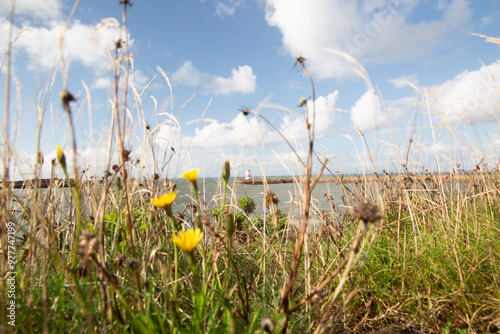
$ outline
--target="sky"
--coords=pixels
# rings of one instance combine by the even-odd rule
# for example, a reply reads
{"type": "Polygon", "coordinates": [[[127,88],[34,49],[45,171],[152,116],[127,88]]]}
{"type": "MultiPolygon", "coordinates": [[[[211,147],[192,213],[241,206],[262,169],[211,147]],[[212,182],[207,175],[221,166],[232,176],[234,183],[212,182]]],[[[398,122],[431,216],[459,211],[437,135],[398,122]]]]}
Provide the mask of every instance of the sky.
{"type": "MultiPolygon", "coordinates": [[[[5,134],[6,117],[2,122],[2,163],[9,165],[11,179],[34,177],[37,150],[45,157],[40,176],[49,178],[57,144],[62,146],[68,161],[72,161],[71,140],[67,117],[58,95],[65,86],[77,99],[71,105],[76,134],[78,167],[89,175],[102,176],[110,156],[111,165],[117,161],[117,141],[110,141],[114,95],[113,57],[117,40],[126,41],[132,57],[127,99],[127,139],[125,145],[131,152],[130,170],[135,177],[149,177],[157,171],[164,177],[177,177],[189,168],[200,168],[203,176],[218,176],[225,160],[229,158],[234,176],[243,176],[248,168],[254,176],[295,175],[302,172],[298,157],[304,161],[308,146],[307,116],[314,124],[315,172],[327,160],[325,175],[340,173],[398,172],[407,167],[411,172],[435,171],[450,172],[458,168],[470,169],[480,162],[487,168],[498,168],[500,140],[500,89],[495,79],[500,79],[499,41],[472,34],[497,37],[500,30],[500,2],[493,0],[470,1],[464,0],[238,0],[132,1],[126,12],[126,31],[120,1],[15,0],[12,26],[10,19],[11,0],[0,0],[0,35],[2,110],[5,115],[7,59],[10,31],[12,37],[8,129],[5,134]],[[303,57],[308,74],[296,63],[297,57],[303,57]],[[253,110],[247,117],[240,110],[246,108],[253,110]],[[301,97],[309,101],[300,106],[301,97]],[[308,75],[313,79],[314,93],[308,75]]],[[[123,60],[119,86],[120,105],[124,103],[125,65],[123,60]]]]}

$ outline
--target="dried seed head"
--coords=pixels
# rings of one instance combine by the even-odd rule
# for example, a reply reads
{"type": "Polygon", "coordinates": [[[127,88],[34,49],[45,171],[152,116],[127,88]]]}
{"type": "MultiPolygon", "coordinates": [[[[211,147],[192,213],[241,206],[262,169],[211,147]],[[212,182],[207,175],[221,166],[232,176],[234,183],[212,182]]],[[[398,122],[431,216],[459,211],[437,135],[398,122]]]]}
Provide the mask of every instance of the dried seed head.
{"type": "Polygon", "coordinates": [[[272,204],[278,204],[279,200],[276,194],[272,191],[268,191],[265,197],[266,203],[269,207],[272,204]]]}
{"type": "Polygon", "coordinates": [[[116,42],[115,40],[115,49],[117,49],[117,50],[122,48],[123,46],[123,41],[120,37],[116,42]]]}
{"type": "Polygon", "coordinates": [[[294,242],[296,240],[297,236],[296,230],[292,227],[290,227],[290,228],[284,231],[285,236],[290,242],[294,242]]]}
{"type": "Polygon", "coordinates": [[[126,6],[128,5],[129,7],[132,6],[132,2],[131,4],[130,0],[119,0],[119,4],[122,4],[126,6]]]}
{"type": "Polygon", "coordinates": [[[60,98],[65,109],[68,110],[69,110],[69,103],[73,101],[76,101],[76,98],[69,92],[65,89],[62,89],[60,92],[60,98]]]}
{"type": "Polygon", "coordinates": [[[134,259],[128,259],[125,261],[125,265],[126,267],[131,269],[134,270],[138,269],[140,264],[138,260],[134,259]]]}
{"type": "Polygon", "coordinates": [[[37,164],[42,165],[43,165],[44,161],[43,154],[40,150],[38,151],[37,152],[37,164]]]}
{"type": "Polygon", "coordinates": [[[117,266],[122,266],[126,260],[126,257],[124,255],[120,254],[118,254],[114,261],[117,266]]]}
{"type": "Polygon", "coordinates": [[[364,200],[363,200],[358,203],[358,204],[353,210],[353,214],[354,218],[359,219],[366,223],[370,223],[375,222],[381,219],[381,215],[379,213],[378,208],[376,204],[370,203],[364,200]]]}
{"type": "Polygon", "coordinates": [[[303,97],[301,97],[299,103],[299,107],[302,107],[306,105],[308,101],[309,100],[303,97]]]}
{"type": "Polygon", "coordinates": [[[299,56],[296,58],[295,65],[299,64],[303,65],[305,61],[305,58],[303,56],[299,56]]]}
{"type": "Polygon", "coordinates": [[[328,294],[328,291],[322,289],[317,291],[315,287],[314,290],[312,290],[316,293],[311,297],[310,301],[313,305],[314,304],[321,302],[328,294]]]}
{"type": "Polygon", "coordinates": [[[90,233],[85,233],[79,237],[78,250],[78,255],[84,258],[90,257],[94,256],[97,251],[97,240],[94,234],[90,233]]]}
{"type": "Polygon", "coordinates": [[[176,183],[168,182],[168,183],[165,181],[164,185],[166,189],[170,192],[174,192],[175,191],[177,187],[176,183]]]}
{"type": "Polygon", "coordinates": [[[245,115],[243,116],[248,116],[251,111],[251,108],[245,106],[241,106],[239,110],[245,115]]]}
{"type": "Polygon", "coordinates": [[[130,155],[131,151],[126,149],[123,149],[122,153],[123,161],[129,161],[130,159],[130,155]]]}
{"type": "Polygon", "coordinates": [[[271,318],[267,316],[263,317],[260,324],[260,328],[267,333],[273,333],[275,328],[275,321],[271,318]]]}

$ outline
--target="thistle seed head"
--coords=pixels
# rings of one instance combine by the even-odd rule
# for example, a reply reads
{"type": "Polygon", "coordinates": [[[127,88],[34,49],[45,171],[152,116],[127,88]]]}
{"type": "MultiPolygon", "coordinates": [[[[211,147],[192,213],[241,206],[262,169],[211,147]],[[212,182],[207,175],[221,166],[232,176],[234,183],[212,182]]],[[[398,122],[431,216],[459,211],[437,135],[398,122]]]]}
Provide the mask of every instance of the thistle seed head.
{"type": "Polygon", "coordinates": [[[365,200],[361,200],[358,204],[353,210],[353,214],[354,218],[361,220],[366,223],[372,223],[377,221],[381,219],[381,215],[380,214],[377,205],[373,203],[369,203],[369,202],[365,200]]]}
{"type": "Polygon", "coordinates": [[[91,257],[95,255],[97,251],[97,240],[94,234],[90,233],[85,233],[79,237],[78,250],[78,255],[84,258],[86,258],[91,257]]]}

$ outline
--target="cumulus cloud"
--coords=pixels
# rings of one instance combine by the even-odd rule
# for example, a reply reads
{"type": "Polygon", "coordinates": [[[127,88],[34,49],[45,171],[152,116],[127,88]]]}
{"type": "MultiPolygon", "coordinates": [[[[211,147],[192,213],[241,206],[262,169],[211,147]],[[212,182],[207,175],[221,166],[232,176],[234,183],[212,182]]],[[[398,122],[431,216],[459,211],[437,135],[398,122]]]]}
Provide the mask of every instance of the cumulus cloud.
{"type": "Polygon", "coordinates": [[[106,52],[106,48],[111,49],[120,36],[120,30],[118,21],[110,18],[101,20],[97,25],[90,25],[84,24],[75,20],[65,33],[62,43],[60,43],[63,31],[64,23],[53,21],[46,27],[25,27],[26,30],[21,33],[19,38],[14,46],[15,50],[24,52],[29,57],[29,69],[35,69],[40,67],[47,68],[53,65],[61,46],[64,58],[68,60],[80,62],[84,65],[97,71],[103,69],[109,61],[106,52]]]}
{"type": "MultiPolygon", "coordinates": [[[[464,71],[453,78],[440,84],[429,87],[418,87],[418,92],[421,97],[427,89],[429,105],[436,121],[440,124],[493,122],[498,123],[500,119],[500,94],[496,88],[497,84],[496,78],[500,78],[500,60],[486,66],[482,66],[476,71],[464,71]]],[[[372,129],[389,124],[389,119],[394,125],[406,114],[415,110],[416,103],[419,102],[416,97],[407,97],[386,101],[387,111],[383,107],[379,96],[371,89],[364,93],[355,103],[351,110],[351,120],[356,127],[362,130],[372,129]]],[[[402,77],[391,81],[395,87],[399,88],[403,87],[408,78],[402,77]]],[[[423,108],[427,108],[425,100],[420,102],[424,103],[423,108]]]]}
{"type": "MultiPolygon", "coordinates": [[[[16,1],[14,7],[16,15],[30,16],[31,19],[35,21],[40,21],[60,18],[61,14],[61,4],[59,0],[46,0],[42,1],[36,0],[20,0],[16,1]]],[[[11,1],[5,1],[0,1],[0,16],[8,16],[10,12],[10,7],[11,1]]]]}
{"type": "MultiPolygon", "coordinates": [[[[253,115],[244,116],[242,112],[228,123],[224,123],[214,120],[207,123],[202,123],[201,127],[196,128],[193,134],[182,136],[178,127],[171,124],[161,125],[155,137],[155,143],[163,148],[173,147],[177,155],[188,151],[192,159],[200,164],[208,164],[213,165],[213,171],[218,171],[220,167],[219,162],[214,163],[214,158],[221,154],[236,156],[243,150],[247,152],[257,152],[272,147],[273,151],[290,153],[290,150],[279,133],[274,130],[260,118],[253,115]]],[[[292,144],[297,143],[296,151],[301,151],[300,142],[304,143],[307,139],[307,129],[305,123],[304,115],[291,113],[287,115],[270,120],[274,125],[292,144]]],[[[316,103],[316,139],[328,135],[332,125],[336,119],[336,112],[332,110],[338,98],[338,90],[328,95],[317,98],[316,103]]],[[[266,156],[266,166],[279,170],[282,162],[277,158],[272,164],[266,156]]],[[[291,159],[285,159],[289,162],[292,161],[296,162],[296,158],[294,154],[291,159]]],[[[273,108],[272,104],[268,106],[266,107],[273,108]]]]}
{"type": "Polygon", "coordinates": [[[354,125],[358,128],[362,130],[371,129],[379,126],[385,119],[383,112],[383,107],[379,97],[372,88],[361,96],[355,103],[351,110],[351,119],[354,125]]]}
{"type": "MultiPolygon", "coordinates": [[[[13,53],[17,60],[26,56],[27,64],[22,64],[31,70],[45,69],[57,65],[58,55],[61,51],[65,60],[77,62],[96,71],[101,71],[111,63],[109,59],[110,53],[105,49],[112,50],[116,41],[123,35],[118,20],[111,18],[106,18],[95,24],[86,24],[74,19],[66,30],[66,20],[62,15],[61,10],[62,6],[60,0],[47,0],[42,2],[33,0],[18,0],[15,5],[15,13],[16,17],[15,24],[12,28],[13,36],[19,35],[13,46],[13,53]]],[[[9,31],[11,24],[8,19],[8,14],[10,6],[10,1],[0,1],[0,53],[7,51],[9,31]]],[[[129,44],[134,43],[129,36],[129,44]]]]}
{"type": "Polygon", "coordinates": [[[195,68],[190,60],[186,60],[172,75],[172,81],[177,84],[185,86],[198,86],[201,81],[202,73],[196,68],[195,68]]]}
{"type": "Polygon", "coordinates": [[[222,95],[234,93],[238,93],[245,94],[254,92],[256,88],[256,77],[253,73],[252,67],[248,65],[240,66],[237,69],[232,68],[230,77],[224,77],[218,76],[212,79],[204,88],[206,92],[212,93],[216,95],[222,95]]]}
{"type": "MultiPolygon", "coordinates": [[[[87,147],[87,148],[77,150],[78,171],[86,171],[86,175],[101,175],[105,168],[108,154],[108,151],[106,147],[87,147]]],[[[15,158],[15,163],[11,165],[12,179],[15,180],[30,179],[35,177],[34,173],[37,159],[36,160],[36,155],[17,155],[15,158]]],[[[55,149],[50,152],[44,152],[44,162],[41,168],[41,178],[51,178],[52,168],[51,160],[57,160],[57,153],[55,149]]],[[[67,166],[69,175],[72,175],[73,171],[73,151],[63,147],[63,150],[66,157],[67,166]]],[[[55,168],[56,176],[60,178],[65,178],[60,168],[55,168]]],[[[112,164],[118,161],[117,157],[113,157],[112,164]]]]}
{"type": "Polygon", "coordinates": [[[204,93],[218,95],[226,95],[235,93],[244,94],[251,93],[255,91],[257,83],[256,84],[257,79],[253,72],[252,67],[248,65],[240,66],[237,69],[233,68],[229,77],[216,76],[208,73],[203,73],[194,66],[190,60],[186,60],[172,75],[172,79],[175,84],[192,87],[202,85],[204,93]]]}
{"type": "MultiPolygon", "coordinates": [[[[320,138],[328,134],[332,124],[336,121],[336,114],[333,109],[338,98],[339,92],[336,91],[325,96],[321,96],[316,99],[315,108],[316,112],[315,123],[315,137],[320,138]]],[[[307,138],[307,130],[305,117],[297,117],[297,115],[289,115],[284,117],[280,129],[286,137],[295,140],[301,140],[307,138]]],[[[309,122],[313,123],[313,116],[312,109],[313,111],[312,101],[308,101],[309,117],[309,122]]]]}
{"type": "Polygon", "coordinates": [[[362,62],[383,63],[397,61],[405,61],[426,55],[436,48],[442,39],[457,31],[470,21],[471,11],[467,0],[454,0],[429,8],[440,13],[440,18],[430,21],[411,22],[411,15],[419,5],[431,6],[422,1],[368,0],[349,1],[339,0],[266,0],[266,19],[269,25],[279,28],[283,36],[282,40],[284,49],[293,57],[301,55],[310,60],[309,67],[318,78],[327,78],[352,76],[354,73],[346,61],[327,52],[325,48],[341,50],[353,56],[362,62]]]}
{"type": "Polygon", "coordinates": [[[197,152],[218,152],[222,149],[239,149],[245,146],[250,147],[263,144],[272,144],[279,140],[279,136],[256,117],[249,116],[247,117],[240,113],[229,123],[224,123],[217,121],[212,121],[196,129],[193,135],[189,136],[185,136],[183,140],[180,140],[180,133],[177,127],[170,125],[161,126],[158,132],[157,139],[158,143],[164,142],[169,144],[176,143],[176,151],[183,149],[183,146],[188,145],[190,150],[194,150],[197,152]]]}
{"type": "Polygon", "coordinates": [[[490,121],[497,122],[500,118],[500,94],[495,87],[498,82],[493,78],[500,78],[500,60],[486,67],[482,65],[479,70],[473,71],[465,71],[459,74],[452,79],[430,88],[429,91],[433,93],[434,101],[434,108],[439,111],[445,121],[453,123],[461,121],[464,122],[486,122],[490,121]]]}

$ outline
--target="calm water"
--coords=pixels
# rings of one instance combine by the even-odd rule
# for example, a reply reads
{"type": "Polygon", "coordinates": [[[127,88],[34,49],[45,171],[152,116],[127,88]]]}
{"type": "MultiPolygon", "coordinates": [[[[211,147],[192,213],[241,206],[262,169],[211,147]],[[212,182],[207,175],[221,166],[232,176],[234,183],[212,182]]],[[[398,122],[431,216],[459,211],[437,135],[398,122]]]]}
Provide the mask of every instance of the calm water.
{"type": "MultiPolygon", "coordinates": [[[[300,217],[300,208],[303,196],[302,191],[298,185],[292,183],[263,185],[251,185],[235,184],[233,179],[230,179],[227,192],[228,201],[235,206],[242,197],[247,196],[255,200],[257,206],[256,213],[263,215],[265,202],[264,198],[267,191],[273,191],[277,196],[279,200],[279,207],[292,218],[300,217]]],[[[322,210],[331,211],[331,204],[326,196],[331,196],[334,204],[342,208],[342,193],[338,185],[325,183],[318,183],[313,191],[312,198],[312,211],[318,213],[322,212],[322,210]]],[[[222,191],[222,183],[220,178],[206,178],[198,180],[201,200],[206,203],[208,210],[221,205],[222,191]]],[[[183,210],[187,204],[193,203],[193,194],[191,190],[189,182],[183,179],[177,179],[176,182],[178,194],[173,207],[174,212],[183,210]]],[[[56,199],[52,204],[57,211],[62,212],[68,212],[68,208],[73,206],[68,188],[57,189],[56,199]]],[[[29,203],[26,203],[29,193],[25,190],[15,189],[14,193],[16,197],[13,207],[17,207],[19,214],[23,207],[30,207],[29,203]]],[[[146,191],[142,193],[145,199],[149,200],[150,196],[145,188],[146,191]]],[[[46,189],[41,189],[42,198],[48,201],[45,197],[46,189]]],[[[84,209],[85,215],[91,214],[87,207],[84,209]]],[[[85,197],[82,202],[86,202],[85,197]]]]}
{"type": "MultiPolygon", "coordinates": [[[[296,209],[301,202],[303,197],[302,190],[298,185],[291,183],[271,184],[266,186],[262,185],[255,185],[235,184],[231,178],[228,185],[228,200],[231,199],[232,204],[236,204],[238,200],[245,196],[254,199],[257,205],[257,213],[262,213],[265,203],[264,198],[267,191],[273,191],[277,196],[279,200],[279,206],[283,212],[289,212],[291,204],[296,209]]],[[[318,212],[325,210],[331,210],[330,202],[327,197],[331,196],[335,205],[341,205],[342,201],[342,193],[339,186],[335,184],[322,183],[318,183],[313,191],[313,209],[318,212]]],[[[204,180],[200,180],[199,186],[202,200],[207,203],[210,207],[214,205],[214,194],[222,195],[222,185],[221,180],[214,178],[207,178],[204,180]]],[[[176,204],[183,206],[191,202],[192,193],[188,182],[184,180],[177,180],[178,199],[176,199],[176,204]]],[[[296,210],[292,210],[292,217],[296,214],[296,210]]]]}

